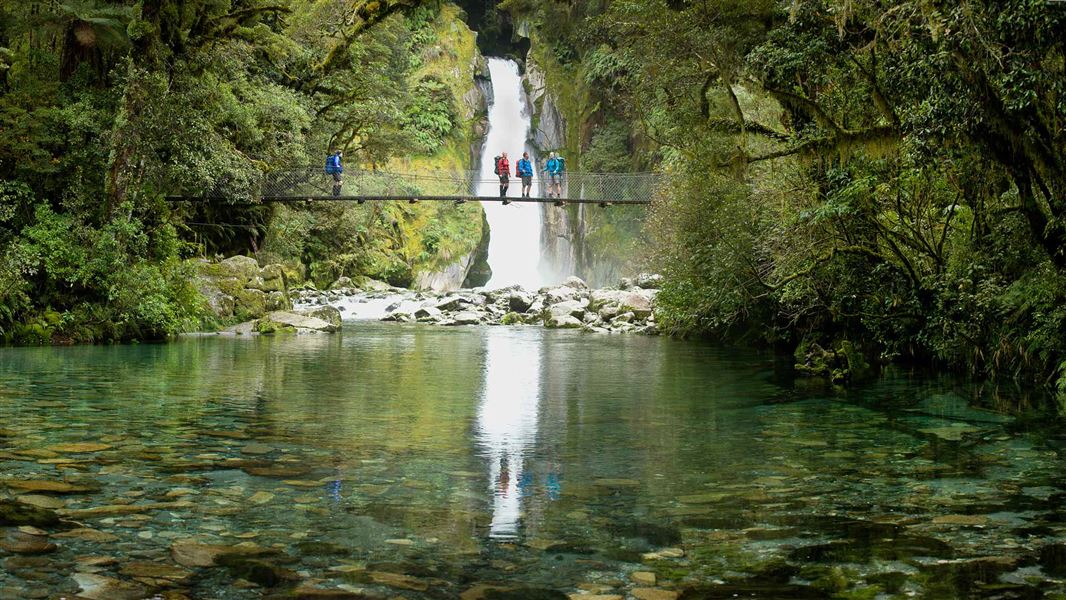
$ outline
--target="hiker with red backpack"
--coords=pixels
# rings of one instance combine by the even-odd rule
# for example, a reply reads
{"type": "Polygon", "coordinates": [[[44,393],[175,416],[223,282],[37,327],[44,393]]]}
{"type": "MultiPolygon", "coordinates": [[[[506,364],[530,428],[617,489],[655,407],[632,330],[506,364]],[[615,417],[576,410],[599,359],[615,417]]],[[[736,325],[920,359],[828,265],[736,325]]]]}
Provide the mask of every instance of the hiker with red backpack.
{"type": "MultiPolygon", "coordinates": [[[[500,182],[500,197],[505,199],[509,185],[509,163],[507,153],[503,152],[500,156],[496,157],[494,171],[499,176],[500,182]]],[[[503,204],[505,205],[511,202],[507,200],[504,200],[503,204]]]]}

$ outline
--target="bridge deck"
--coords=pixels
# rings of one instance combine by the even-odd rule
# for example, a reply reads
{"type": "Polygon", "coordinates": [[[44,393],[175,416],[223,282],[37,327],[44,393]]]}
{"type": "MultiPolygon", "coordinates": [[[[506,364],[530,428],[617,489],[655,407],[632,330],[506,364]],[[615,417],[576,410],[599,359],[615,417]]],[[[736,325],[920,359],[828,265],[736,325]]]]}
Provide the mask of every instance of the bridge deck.
{"type": "Polygon", "coordinates": [[[197,190],[197,192],[172,190],[169,201],[209,202],[225,203],[236,198],[244,198],[244,204],[258,204],[253,199],[268,203],[330,202],[430,201],[462,203],[469,201],[492,202],[597,204],[603,206],[649,204],[661,185],[662,177],[656,173],[592,173],[572,172],[556,179],[535,176],[531,181],[533,193],[540,197],[521,198],[521,179],[511,179],[508,198],[498,196],[499,178],[489,178],[477,171],[466,170],[431,172],[399,172],[359,170],[335,176],[326,173],[320,168],[304,167],[263,172],[235,184],[231,191],[224,191],[232,182],[223,178],[213,188],[197,190]],[[549,189],[556,189],[564,198],[558,199],[545,197],[549,189]]]}
{"type": "MultiPolygon", "coordinates": [[[[306,195],[304,196],[265,196],[260,199],[264,203],[292,203],[328,201],[333,202],[355,202],[359,203],[389,201],[405,201],[411,203],[423,201],[435,201],[461,203],[469,201],[553,204],[595,204],[603,206],[622,205],[649,205],[651,200],[617,199],[547,198],[522,197],[431,195],[306,195]]],[[[225,203],[225,198],[217,197],[169,196],[165,198],[169,202],[225,203]]],[[[232,206],[253,205],[249,203],[225,204],[232,206]]]]}

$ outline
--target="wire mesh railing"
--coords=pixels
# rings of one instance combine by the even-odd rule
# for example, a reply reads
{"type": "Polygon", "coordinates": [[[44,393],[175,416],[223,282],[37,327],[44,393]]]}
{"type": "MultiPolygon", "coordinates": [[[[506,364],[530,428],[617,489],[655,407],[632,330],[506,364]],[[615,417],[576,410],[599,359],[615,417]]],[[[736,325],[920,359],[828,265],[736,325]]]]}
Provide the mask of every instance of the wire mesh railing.
{"type": "MultiPolygon", "coordinates": [[[[261,174],[260,196],[264,201],[276,201],[310,199],[356,199],[369,200],[409,199],[499,199],[500,178],[496,176],[487,177],[478,171],[405,172],[370,170],[353,170],[337,175],[324,172],[320,167],[271,171],[261,174]]],[[[522,178],[510,176],[507,198],[513,201],[551,201],[635,204],[649,204],[664,180],[658,173],[590,173],[572,172],[556,177],[540,174],[532,179],[532,188],[539,198],[522,199],[522,178]]]]}

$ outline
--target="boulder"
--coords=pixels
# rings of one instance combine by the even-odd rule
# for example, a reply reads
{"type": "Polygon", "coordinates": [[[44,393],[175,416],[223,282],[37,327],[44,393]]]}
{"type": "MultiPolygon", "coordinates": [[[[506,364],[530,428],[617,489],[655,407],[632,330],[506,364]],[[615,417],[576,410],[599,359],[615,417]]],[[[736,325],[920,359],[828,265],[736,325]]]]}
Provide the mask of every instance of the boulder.
{"type": "Polygon", "coordinates": [[[462,297],[458,296],[448,296],[438,301],[435,308],[444,312],[454,311],[461,309],[464,304],[467,304],[466,300],[462,297]]]}
{"type": "Polygon", "coordinates": [[[285,280],[285,271],[281,264],[268,264],[260,269],[258,276],[265,281],[278,280],[285,280]]]}
{"type": "Polygon", "coordinates": [[[473,325],[478,324],[482,321],[478,313],[471,311],[463,311],[455,314],[452,318],[454,325],[473,325]]]}
{"type": "Polygon", "coordinates": [[[196,283],[198,291],[204,296],[212,313],[222,318],[233,316],[235,305],[235,299],[221,290],[211,278],[199,278],[196,283]]]}
{"type": "Polygon", "coordinates": [[[608,305],[601,307],[598,311],[599,316],[604,320],[609,320],[613,318],[619,314],[620,310],[618,305],[608,305]]]}
{"type": "Polygon", "coordinates": [[[628,292],[618,290],[604,289],[592,290],[589,296],[589,304],[591,309],[595,310],[601,307],[613,305],[618,306],[628,294],[628,292]]]}
{"type": "Polygon", "coordinates": [[[256,330],[262,333],[276,333],[288,330],[299,330],[323,332],[334,332],[339,329],[339,325],[335,325],[320,318],[284,311],[273,311],[256,322],[256,330]]]}
{"type": "Polygon", "coordinates": [[[367,278],[360,287],[369,291],[388,291],[393,288],[389,284],[382,281],[369,278],[367,278]]]}
{"type": "Polygon", "coordinates": [[[635,279],[635,286],[645,289],[657,289],[661,288],[663,280],[663,276],[658,274],[644,273],[640,273],[635,279]]]}
{"type": "Polygon", "coordinates": [[[545,304],[552,305],[574,299],[578,296],[580,290],[567,286],[560,286],[542,289],[542,294],[545,304]]]}
{"type": "Polygon", "coordinates": [[[634,287],[635,283],[633,279],[624,277],[620,279],[618,287],[623,290],[625,290],[634,287]]]}
{"type": "Polygon", "coordinates": [[[334,331],[340,329],[342,325],[342,317],[339,309],[329,305],[325,305],[311,309],[300,311],[297,314],[320,319],[324,321],[335,328],[334,331]]]}
{"type": "Polygon", "coordinates": [[[418,321],[435,321],[443,317],[443,312],[434,306],[424,306],[415,311],[414,316],[418,321]]]}
{"type": "Polygon", "coordinates": [[[588,304],[588,299],[570,300],[551,305],[548,309],[549,313],[553,315],[568,315],[580,319],[585,315],[588,304]]]}
{"type": "Polygon", "coordinates": [[[574,276],[570,276],[564,281],[564,286],[572,288],[576,290],[582,290],[589,289],[587,283],[578,277],[574,276]]]}
{"type": "Polygon", "coordinates": [[[333,290],[345,289],[353,287],[353,283],[350,278],[345,276],[340,276],[334,283],[330,285],[330,289],[333,290]]]}
{"type": "Polygon", "coordinates": [[[267,311],[290,310],[292,307],[291,303],[282,291],[274,291],[267,294],[265,304],[267,311]]]}
{"type": "Polygon", "coordinates": [[[242,319],[252,319],[261,316],[267,312],[267,307],[268,297],[266,293],[260,290],[243,288],[235,291],[234,296],[235,301],[234,314],[242,319]]]}
{"type": "Polygon", "coordinates": [[[557,313],[553,311],[546,318],[544,322],[545,327],[550,328],[581,328],[583,325],[579,319],[571,315],[564,313],[557,313]]]}
{"type": "Polygon", "coordinates": [[[511,292],[506,298],[507,302],[507,306],[510,312],[519,313],[524,313],[528,311],[533,303],[533,298],[523,290],[519,289],[511,292]]]}
{"type": "Polygon", "coordinates": [[[266,292],[279,292],[284,291],[284,282],[281,278],[275,279],[265,280],[258,276],[252,278],[245,286],[250,289],[254,289],[266,292]]]}
{"type": "Polygon", "coordinates": [[[643,319],[649,317],[652,313],[652,299],[655,295],[643,290],[635,290],[626,294],[621,300],[620,304],[623,308],[632,312],[636,318],[643,319]]]}
{"type": "Polygon", "coordinates": [[[244,283],[250,281],[259,274],[260,268],[257,260],[251,257],[239,255],[227,258],[209,267],[208,268],[208,274],[217,274],[222,276],[235,278],[240,280],[244,283]]]}

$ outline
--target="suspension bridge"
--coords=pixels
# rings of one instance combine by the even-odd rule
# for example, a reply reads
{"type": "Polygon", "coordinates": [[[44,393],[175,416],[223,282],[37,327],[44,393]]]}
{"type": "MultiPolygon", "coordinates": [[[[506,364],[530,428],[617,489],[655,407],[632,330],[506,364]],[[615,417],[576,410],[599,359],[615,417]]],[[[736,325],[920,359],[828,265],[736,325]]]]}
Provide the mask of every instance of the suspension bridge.
{"type": "MultiPolygon", "coordinates": [[[[321,168],[303,168],[264,172],[251,182],[251,196],[265,203],[320,201],[328,202],[343,201],[363,203],[371,201],[442,201],[460,203],[470,201],[514,203],[597,204],[601,206],[649,204],[658,191],[663,179],[658,173],[565,173],[556,184],[548,176],[534,176],[531,197],[522,197],[522,179],[511,176],[506,196],[498,194],[500,182],[497,176],[486,177],[479,171],[404,172],[369,170],[352,170],[343,174],[338,182],[321,168]]],[[[210,202],[227,200],[228,195],[217,190],[197,195],[175,195],[166,197],[170,201],[210,202]]]]}

